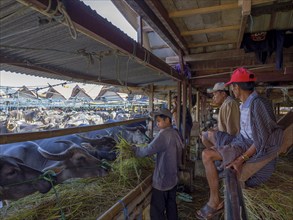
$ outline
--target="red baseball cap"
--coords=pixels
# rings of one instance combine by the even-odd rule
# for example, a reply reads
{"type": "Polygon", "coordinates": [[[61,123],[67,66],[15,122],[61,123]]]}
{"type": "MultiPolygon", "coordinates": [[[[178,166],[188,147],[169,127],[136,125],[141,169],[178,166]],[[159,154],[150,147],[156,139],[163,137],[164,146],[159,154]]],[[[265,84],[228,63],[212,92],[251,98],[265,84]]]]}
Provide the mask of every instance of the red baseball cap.
{"type": "Polygon", "coordinates": [[[233,73],[231,77],[230,81],[225,84],[226,86],[232,84],[230,83],[239,82],[255,82],[256,80],[255,74],[251,72],[252,71],[246,69],[242,67],[240,67],[233,71],[233,73]]]}

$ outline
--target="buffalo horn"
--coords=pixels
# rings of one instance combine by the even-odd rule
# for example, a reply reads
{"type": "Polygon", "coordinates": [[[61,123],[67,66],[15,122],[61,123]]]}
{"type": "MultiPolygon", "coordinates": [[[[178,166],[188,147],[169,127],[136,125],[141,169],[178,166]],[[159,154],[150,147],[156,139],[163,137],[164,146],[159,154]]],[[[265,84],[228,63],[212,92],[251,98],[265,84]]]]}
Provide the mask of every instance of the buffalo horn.
{"type": "Polygon", "coordinates": [[[56,143],[64,143],[69,145],[70,143],[70,147],[64,151],[59,153],[51,153],[45,150],[40,147],[38,147],[38,150],[41,155],[48,159],[57,161],[61,161],[72,157],[73,154],[79,152],[84,154],[88,154],[88,152],[84,149],[79,146],[71,141],[65,140],[63,141],[56,141],[56,143]]]}

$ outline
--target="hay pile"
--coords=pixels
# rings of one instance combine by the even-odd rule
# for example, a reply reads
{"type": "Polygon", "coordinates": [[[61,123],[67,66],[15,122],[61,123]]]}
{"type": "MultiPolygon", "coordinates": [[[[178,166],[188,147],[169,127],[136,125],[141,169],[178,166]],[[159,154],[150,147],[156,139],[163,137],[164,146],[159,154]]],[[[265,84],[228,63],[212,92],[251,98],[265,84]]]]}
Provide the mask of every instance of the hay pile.
{"type": "Polygon", "coordinates": [[[248,219],[259,220],[289,220],[293,219],[293,168],[293,161],[288,159],[286,160],[282,159],[277,162],[277,170],[273,174],[269,181],[265,184],[257,188],[251,188],[243,190],[243,194],[245,201],[246,208],[248,216],[248,219]]]}
{"type": "MultiPolygon", "coordinates": [[[[113,165],[114,170],[119,173],[119,176],[122,181],[127,180],[129,176],[130,175],[134,173],[136,174],[138,180],[141,180],[141,171],[146,169],[148,170],[153,167],[154,162],[152,158],[150,157],[139,158],[135,156],[131,146],[126,140],[121,137],[119,137],[119,141],[116,147],[118,152],[117,155],[118,155],[113,165]]],[[[146,147],[144,146],[138,146],[141,147],[146,147]]]]}
{"type": "MultiPolygon", "coordinates": [[[[83,179],[76,179],[68,181],[55,187],[57,194],[55,194],[53,189],[49,192],[45,194],[36,193],[34,194],[10,203],[11,206],[0,209],[0,219],[15,220],[38,220],[43,219],[49,220],[62,219],[63,215],[65,220],[95,219],[106,211],[120,199],[124,197],[128,193],[140,182],[152,173],[152,160],[149,158],[147,163],[143,160],[142,164],[133,157],[134,155],[127,155],[126,150],[130,145],[122,139],[125,152],[120,153],[113,165],[113,171],[107,177],[102,177],[83,179]]],[[[121,146],[121,140],[119,144],[121,146]]]]}

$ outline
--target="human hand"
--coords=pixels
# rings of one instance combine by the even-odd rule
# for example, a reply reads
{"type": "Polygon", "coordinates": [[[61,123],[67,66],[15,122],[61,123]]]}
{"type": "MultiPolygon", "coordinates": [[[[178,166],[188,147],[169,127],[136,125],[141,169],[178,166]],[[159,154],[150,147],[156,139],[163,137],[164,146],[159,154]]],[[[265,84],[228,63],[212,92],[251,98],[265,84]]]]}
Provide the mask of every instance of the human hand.
{"type": "Polygon", "coordinates": [[[133,145],[130,147],[133,152],[135,153],[137,148],[137,146],[135,145],[133,145]]]}
{"type": "Polygon", "coordinates": [[[236,170],[237,174],[241,174],[240,173],[242,169],[243,163],[243,159],[241,157],[237,157],[236,159],[226,166],[226,168],[230,168],[236,170]]]}

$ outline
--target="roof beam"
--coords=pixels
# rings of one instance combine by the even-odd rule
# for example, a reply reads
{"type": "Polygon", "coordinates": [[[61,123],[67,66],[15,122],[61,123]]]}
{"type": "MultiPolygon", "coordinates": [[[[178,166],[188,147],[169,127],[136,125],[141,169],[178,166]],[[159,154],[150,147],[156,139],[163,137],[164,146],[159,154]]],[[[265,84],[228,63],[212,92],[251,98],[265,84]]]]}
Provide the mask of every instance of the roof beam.
{"type": "Polygon", "coordinates": [[[238,3],[229,3],[231,4],[227,4],[212,6],[208,7],[198,8],[183,10],[172,12],[169,13],[169,17],[173,18],[180,17],[184,17],[194,15],[212,13],[217,12],[225,10],[236,9],[234,8],[239,8],[239,7],[238,3]]]}
{"type": "MultiPolygon", "coordinates": [[[[232,50],[229,50],[212,52],[208,53],[201,53],[189,55],[185,55],[183,58],[184,62],[188,62],[192,64],[192,62],[205,61],[213,60],[237,58],[246,57],[255,57],[255,53],[251,52],[249,53],[245,53],[244,49],[236,49],[232,50]]],[[[166,63],[171,64],[175,64],[179,63],[179,58],[178,56],[174,56],[172,57],[167,57],[166,59],[166,63]]],[[[293,54],[293,49],[291,48],[284,48],[282,53],[286,56],[292,56],[293,54]]]]}
{"type": "Polygon", "coordinates": [[[223,32],[233,30],[238,30],[240,27],[240,25],[232,25],[230,26],[209,28],[205,29],[198,30],[186,31],[181,32],[182,37],[183,36],[187,36],[201,34],[205,34],[219,32],[223,32]]]}
{"type": "Polygon", "coordinates": [[[185,40],[181,35],[179,30],[175,24],[172,19],[169,18],[168,12],[162,4],[161,1],[155,0],[146,0],[146,2],[149,6],[151,8],[161,21],[166,27],[169,30],[173,37],[185,53],[186,54],[188,54],[188,50],[186,41],[185,40]]]}
{"type": "MultiPolygon", "coordinates": [[[[231,4],[226,4],[213,6],[207,7],[190,9],[182,10],[171,12],[169,13],[169,17],[174,18],[179,17],[183,17],[201,14],[205,14],[217,12],[225,10],[229,10],[238,8],[240,7],[238,3],[229,3],[231,4]]],[[[250,0],[252,5],[257,5],[261,4],[274,2],[275,0],[250,0]]],[[[238,0],[241,2],[245,2],[247,0],[238,0]]]]}
{"type": "Polygon", "coordinates": [[[242,15],[240,25],[240,29],[238,34],[238,38],[236,47],[239,48],[240,48],[243,37],[245,30],[248,18],[251,12],[251,0],[240,0],[238,1],[242,3],[242,15]]]}
{"type": "MultiPolygon", "coordinates": [[[[28,71],[24,71],[25,74],[35,75],[34,74],[30,74],[30,70],[48,73],[51,75],[57,76],[52,78],[60,78],[60,76],[65,77],[71,80],[74,79],[81,82],[90,83],[103,84],[116,85],[121,86],[121,84],[115,80],[109,80],[105,78],[101,78],[100,80],[95,76],[91,76],[83,74],[85,73],[80,74],[79,72],[69,72],[64,70],[58,69],[54,69],[47,66],[45,66],[33,64],[33,62],[29,62],[28,60],[20,60],[8,58],[1,55],[0,56],[0,64],[5,64],[13,66],[20,67],[28,71]]],[[[129,83],[127,84],[130,86],[137,86],[137,85],[129,83]]]]}
{"type": "Polygon", "coordinates": [[[256,7],[252,8],[251,13],[252,16],[259,16],[259,15],[275,13],[279,11],[288,11],[293,9],[293,6],[292,1],[287,1],[289,2],[281,2],[268,5],[256,7]]]}
{"type": "MultiPolygon", "coordinates": [[[[137,0],[125,0],[133,10],[137,12],[153,29],[156,33],[158,33],[161,38],[177,53],[182,50],[186,52],[187,52],[187,48],[183,43],[179,46],[178,42],[185,42],[183,38],[181,37],[179,32],[175,26],[175,25],[176,24],[172,25],[172,21],[170,20],[164,24],[161,22],[161,18],[158,18],[151,8],[147,5],[145,1],[137,0]],[[177,39],[174,39],[174,38],[170,32],[170,28],[174,34],[175,33],[177,39]],[[167,30],[166,23],[169,28],[169,31],[168,28],[167,30]]],[[[159,9],[161,10],[159,14],[160,15],[164,14],[163,7],[159,9]]],[[[163,17],[164,20],[166,21],[167,18],[163,17]]],[[[157,3],[156,6],[158,5],[157,3]]]]}
{"type": "MultiPolygon", "coordinates": [[[[284,73],[286,70],[286,74],[283,73],[278,71],[269,71],[268,69],[262,70],[252,70],[255,74],[257,78],[257,82],[276,82],[276,78],[278,82],[292,82],[293,80],[293,67],[286,67],[284,73]]],[[[211,86],[218,82],[225,82],[229,81],[230,75],[229,77],[230,73],[225,74],[227,75],[221,75],[223,76],[204,78],[196,79],[192,79],[192,82],[191,80],[193,86],[211,86]]]]}
{"type": "MultiPolygon", "coordinates": [[[[183,58],[185,62],[194,62],[198,61],[215,60],[220,59],[218,58],[224,59],[234,57],[232,58],[238,57],[251,56],[251,55],[255,56],[254,53],[245,53],[243,49],[234,49],[236,50],[219,51],[207,53],[202,53],[189,55],[185,55],[183,58]]],[[[175,57],[167,57],[166,59],[166,63],[171,64],[179,63],[179,57],[177,56],[173,56],[175,57]]]]}
{"type": "Polygon", "coordinates": [[[233,44],[237,42],[237,40],[224,40],[220,41],[209,42],[201,43],[192,43],[188,44],[189,49],[190,48],[203,47],[207,46],[220,45],[229,44],[233,44]]]}

